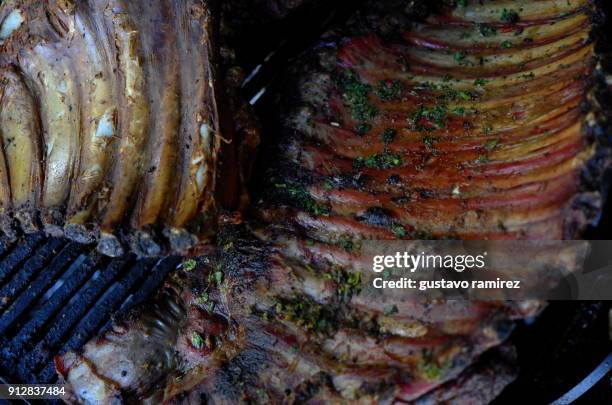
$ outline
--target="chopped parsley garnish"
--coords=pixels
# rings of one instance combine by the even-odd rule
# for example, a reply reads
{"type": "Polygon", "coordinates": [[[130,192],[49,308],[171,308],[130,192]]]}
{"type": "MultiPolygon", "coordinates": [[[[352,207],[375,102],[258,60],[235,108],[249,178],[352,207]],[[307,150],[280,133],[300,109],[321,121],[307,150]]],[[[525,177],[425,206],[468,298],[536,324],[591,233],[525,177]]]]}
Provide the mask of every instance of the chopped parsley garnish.
{"type": "Polygon", "coordinates": [[[354,168],[359,169],[365,167],[369,168],[388,169],[397,167],[401,165],[402,161],[400,156],[391,152],[385,151],[384,153],[373,155],[366,157],[360,157],[354,160],[354,168]]]}
{"type": "Polygon", "coordinates": [[[361,135],[363,135],[370,131],[372,127],[371,124],[363,122],[359,124],[358,124],[356,128],[356,132],[361,135]]]}
{"type": "Polygon", "coordinates": [[[488,37],[493,36],[497,34],[497,32],[496,28],[484,23],[480,23],[477,27],[480,34],[484,37],[488,37]]]}
{"type": "Polygon", "coordinates": [[[510,9],[511,10],[505,9],[503,9],[501,16],[501,21],[506,23],[513,24],[514,24],[520,21],[520,17],[517,11],[510,9]]]}
{"type": "Polygon", "coordinates": [[[448,111],[448,107],[442,103],[431,107],[419,106],[409,119],[410,123],[415,126],[417,130],[421,131],[424,130],[433,130],[432,126],[436,128],[441,129],[446,127],[445,121],[448,111]],[[424,124],[429,124],[429,126],[425,126],[424,124]]]}
{"type": "Polygon", "coordinates": [[[209,313],[213,312],[215,306],[214,302],[210,300],[208,292],[204,292],[198,296],[195,301],[196,304],[199,305],[205,309],[209,313]]]}
{"type": "Polygon", "coordinates": [[[390,229],[396,236],[401,237],[405,237],[407,234],[407,232],[404,226],[398,223],[393,223],[390,227],[390,229]]]}
{"type": "Polygon", "coordinates": [[[202,305],[207,303],[209,299],[209,296],[207,292],[203,292],[196,300],[196,303],[202,305]]]}
{"type": "Polygon", "coordinates": [[[325,278],[334,281],[336,285],[338,297],[342,300],[349,299],[354,295],[358,295],[361,291],[361,273],[350,273],[340,267],[336,267],[329,273],[325,274],[325,278]]]}
{"type": "Polygon", "coordinates": [[[487,155],[483,154],[482,154],[478,156],[478,157],[475,161],[475,163],[481,164],[483,163],[487,163],[489,160],[487,155]]]}
{"type": "Polygon", "coordinates": [[[465,115],[466,112],[464,107],[456,107],[453,111],[454,114],[462,116],[465,115]]]}
{"type": "Polygon", "coordinates": [[[208,277],[208,281],[210,282],[214,282],[218,285],[220,285],[222,283],[223,279],[223,273],[221,270],[217,269],[216,270],[210,273],[208,277]]]}
{"type": "Polygon", "coordinates": [[[441,83],[437,83],[425,82],[416,87],[416,91],[438,91],[442,93],[436,97],[442,102],[446,101],[447,102],[455,101],[459,99],[466,100],[466,101],[474,99],[478,96],[476,93],[463,91],[464,90],[457,90],[446,84],[441,83]]]}
{"type": "Polygon", "coordinates": [[[294,322],[299,326],[309,331],[326,334],[334,332],[336,323],[333,312],[326,308],[312,301],[305,297],[300,297],[289,300],[279,301],[274,305],[273,310],[277,317],[284,320],[294,322]]]}
{"type": "Polygon", "coordinates": [[[389,101],[396,100],[400,97],[403,90],[403,86],[401,82],[397,80],[384,80],[379,83],[377,90],[376,88],[376,93],[381,100],[385,101],[389,101]]]}
{"type": "Polygon", "coordinates": [[[442,375],[442,371],[440,367],[434,363],[432,362],[430,363],[426,363],[422,366],[422,370],[424,375],[427,380],[431,381],[435,381],[440,379],[442,375]]]}
{"type": "Polygon", "coordinates": [[[485,145],[485,148],[490,151],[494,149],[498,145],[500,141],[499,139],[494,139],[496,140],[492,140],[488,141],[485,145]]]}
{"type": "Polygon", "coordinates": [[[195,269],[197,265],[197,263],[195,259],[188,259],[184,261],[183,261],[182,265],[183,269],[187,272],[189,272],[195,269]]]}
{"type": "Polygon", "coordinates": [[[199,333],[194,331],[191,336],[191,343],[193,347],[199,350],[201,350],[204,346],[204,341],[202,337],[199,333]]]}
{"type": "Polygon", "coordinates": [[[460,62],[464,60],[466,55],[462,52],[459,51],[455,53],[454,56],[455,61],[460,62]]]}
{"type": "Polygon", "coordinates": [[[289,199],[289,200],[300,208],[305,210],[317,216],[325,216],[330,215],[331,209],[328,205],[317,203],[307,191],[300,187],[293,187],[286,184],[275,184],[276,189],[284,193],[289,199]]]}
{"type": "Polygon", "coordinates": [[[382,142],[386,144],[389,144],[393,142],[397,134],[397,130],[396,130],[392,128],[388,128],[384,130],[381,139],[382,137],[382,142]]]}
{"type": "Polygon", "coordinates": [[[358,76],[355,72],[351,71],[344,78],[341,82],[341,87],[343,91],[343,97],[345,104],[350,110],[353,118],[362,123],[367,123],[376,117],[378,113],[377,109],[369,102],[369,95],[373,88],[368,84],[361,82],[358,76]]]}

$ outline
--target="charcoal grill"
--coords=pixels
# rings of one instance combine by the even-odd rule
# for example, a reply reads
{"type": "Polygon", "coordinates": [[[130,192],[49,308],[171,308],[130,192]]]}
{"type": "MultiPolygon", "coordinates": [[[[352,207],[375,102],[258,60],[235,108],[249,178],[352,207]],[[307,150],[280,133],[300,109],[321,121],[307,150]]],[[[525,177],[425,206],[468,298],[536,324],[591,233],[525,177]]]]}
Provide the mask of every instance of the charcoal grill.
{"type": "MultiPolygon", "coordinates": [[[[167,275],[179,265],[182,259],[178,257],[158,259],[138,259],[134,256],[112,259],[96,254],[95,247],[81,245],[61,239],[36,234],[25,236],[14,243],[0,238],[0,383],[53,383],[57,381],[52,360],[55,355],[80,348],[90,339],[108,329],[113,320],[145,301],[157,291],[167,275]]],[[[557,302],[552,304],[534,324],[521,324],[511,338],[518,349],[521,374],[515,383],[511,384],[496,401],[496,405],[527,403],[548,403],[565,395],[577,386],[586,391],[575,403],[594,404],[609,403],[612,396],[612,376],[583,381],[611,352],[608,318],[610,302],[557,302]]],[[[245,92],[255,105],[262,120],[265,133],[275,133],[275,118],[270,116],[275,76],[281,72],[289,59],[311,44],[328,25],[345,18],[360,2],[337,1],[338,6],[331,7],[330,2],[314,1],[319,9],[298,10],[292,19],[266,27],[257,27],[257,35],[250,33],[239,40],[245,44],[241,65],[249,67],[256,72],[245,84],[245,92]],[[309,21],[321,22],[315,28],[309,21]],[[277,46],[269,45],[276,43],[278,38],[283,38],[277,46]]],[[[612,200],[608,199],[608,205],[598,227],[591,230],[589,237],[593,239],[612,239],[612,200]]],[[[20,402],[0,401],[0,405],[20,402]]],[[[264,142],[275,142],[271,137],[264,142]]]]}

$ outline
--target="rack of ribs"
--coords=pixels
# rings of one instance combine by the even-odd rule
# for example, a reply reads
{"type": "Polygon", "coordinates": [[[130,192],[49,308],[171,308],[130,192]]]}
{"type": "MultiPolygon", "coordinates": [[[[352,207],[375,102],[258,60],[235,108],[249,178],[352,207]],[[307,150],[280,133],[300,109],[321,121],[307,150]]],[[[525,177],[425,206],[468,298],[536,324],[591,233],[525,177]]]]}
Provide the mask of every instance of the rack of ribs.
{"type": "Polygon", "coordinates": [[[42,229],[54,236],[64,235],[81,243],[98,243],[99,251],[115,257],[128,250],[147,256],[169,253],[187,253],[205,246],[213,240],[218,220],[223,211],[233,212],[247,203],[244,185],[258,140],[257,126],[235,93],[241,82],[240,74],[221,59],[217,42],[218,20],[215,8],[203,1],[88,1],[58,0],[46,1],[6,0],[0,6],[0,128],[2,147],[0,155],[0,216],[3,232],[14,237],[18,229],[28,233],[42,229]]]}

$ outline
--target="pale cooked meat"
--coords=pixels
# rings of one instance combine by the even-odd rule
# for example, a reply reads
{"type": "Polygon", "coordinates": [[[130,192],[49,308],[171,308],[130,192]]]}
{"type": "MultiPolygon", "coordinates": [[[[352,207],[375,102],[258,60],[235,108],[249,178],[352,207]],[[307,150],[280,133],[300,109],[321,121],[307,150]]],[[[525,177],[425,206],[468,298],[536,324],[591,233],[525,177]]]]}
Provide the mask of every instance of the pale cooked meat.
{"type": "Polygon", "coordinates": [[[207,1],[54,0],[46,2],[19,0],[8,0],[0,5],[0,72],[2,76],[2,135],[7,189],[2,194],[2,221],[9,232],[12,218],[26,233],[41,228],[54,235],[62,234],[83,243],[98,242],[100,251],[116,257],[129,247],[140,254],[155,255],[170,252],[185,253],[213,239],[220,211],[238,209],[237,203],[244,205],[242,184],[248,175],[249,160],[257,143],[257,132],[240,102],[233,100],[239,80],[223,66],[215,36],[218,19],[207,1]],[[235,169],[221,171],[221,162],[235,169]]]}

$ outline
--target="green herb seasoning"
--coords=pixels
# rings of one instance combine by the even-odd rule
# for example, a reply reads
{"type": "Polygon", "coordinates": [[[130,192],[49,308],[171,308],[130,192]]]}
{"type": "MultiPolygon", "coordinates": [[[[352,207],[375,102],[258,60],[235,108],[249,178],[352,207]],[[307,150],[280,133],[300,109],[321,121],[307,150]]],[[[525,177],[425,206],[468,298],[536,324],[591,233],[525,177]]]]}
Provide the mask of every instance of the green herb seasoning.
{"type": "Polygon", "coordinates": [[[483,154],[482,154],[478,156],[478,157],[475,161],[475,163],[479,164],[483,164],[488,162],[489,160],[487,155],[483,154]]]}
{"type": "Polygon", "coordinates": [[[454,57],[455,61],[460,62],[464,60],[466,56],[463,52],[457,51],[456,53],[455,51],[454,57]]]}
{"type": "Polygon", "coordinates": [[[197,304],[202,305],[203,305],[209,302],[209,296],[207,292],[203,292],[200,296],[197,297],[196,302],[197,304]]]}
{"type": "Polygon", "coordinates": [[[197,265],[197,263],[195,259],[188,259],[184,261],[183,260],[182,266],[184,270],[184,271],[189,272],[195,269],[197,265]]]}
{"type": "Polygon", "coordinates": [[[383,143],[388,144],[392,143],[397,135],[397,130],[396,130],[392,128],[388,128],[383,131],[383,133],[381,137],[383,143]]]}
{"type": "Polygon", "coordinates": [[[490,25],[483,23],[481,23],[477,25],[478,31],[483,37],[489,37],[494,36],[498,33],[497,32],[496,28],[495,28],[490,25]]]}
{"type": "Polygon", "coordinates": [[[294,322],[299,326],[309,331],[327,334],[335,331],[333,313],[327,309],[305,297],[300,297],[289,300],[286,300],[277,302],[272,309],[278,318],[289,321],[294,322]]]}
{"type": "Polygon", "coordinates": [[[325,274],[325,278],[329,280],[333,280],[336,285],[338,299],[343,300],[350,299],[352,296],[357,295],[361,292],[361,273],[350,273],[338,266],[335,266],[330,273],[325,274]]]}
{"type": "Polygon", "coordinates": [[[344,104],[350,109],[352,117],[361,124],[368,124],[375,118],[378,113],[377,109],[370,103],[369,98],[372,88],[369,84],[363,83],[355,72],[351,71],[341,81],[340,86],[343,93],[344,104]]]}
{"type": "Polygon", "coordinates": [[[482,131],[484,135],[488,135],[492,133],[494,129],[493,128],[491,125],[485,125],[482,130],[482,131]]]}
{"type": "Polygon", "coordinates": [[[442,375],[442,371],[440,367],[436,364],[432,362],[428,362],[422,365],[422,372],[426,379],[430,381],[435,381],[440,379],[442,375]]]}
{"type": "Polygon", "coordinates": [[[222,283],[223,279],[223,273],[221,270],[217,269],[216,270],[210,273],[208,279],[209,282],[214,282],[218,285],[220,285],[222,283]]]}
{"type": "Polygon", "coordinates": [[[399,99],[403,90],[403,86],[401,82],[397,80],[384,80],[379,83],[377,90],[376,88],[376,93],[381,100],[386,101],[390,101],[399,99]]]}
{"type": "Polygon", "coordinates": [[[198,296],[195,301],[197,305],[201,306],[203,309],[210,313],[214,311],[215,306],[214,302],[210,300],[208,292],[204,292],[198,296]]]}
{"type": "Polygon", "coordinates": [[[360,169],[364,167],[371,168],[384,169],[388,169],[397,167],[401,165],[402,163],[401,157],[397,154],[386,151],[384,153],[368,156],[370,157],[360,157],[354,160],[354,166],[356,169],[360,169]]]}
{"type": "Polygon", "coordinates": [[[436,129],[434,128],[442,129],[446,127],[445,121],[448,113],[448,107],[444,104],[438,104],[430,107],[419,106],[409,119],[409,122],[419,131],[436,129]],[[431,125],[427,126],[423,125],[423,121],[427,121],[425,123],[431,125]]]}
{"type": "Polygon", "coordinates": [[[457,115],[464,116],[466,112],[466,111],[464,107],[455,107],[457,108],[453,109],[453,113],[457,115]]]}
{"type": "Polygon", "coordinates": [[[501,21],[505,23],[511,24],[515,24],[520,21],[520,17],[517,11],[510,9],[511,10],[505,9],[504,8],[501,14],[501,21]]]}
{"type": "Polygon", "coordinates": [[[299,208],[307,211],[317,216],[325,216],[329,215],[332,208],[325,204],[317,203],[305,189],[301,187],[293,187],[286,184],[275,184],[276,189],[283,193],[289,200],[299,208]]]}
{"type": "Polygon", "coordinates": [[[355,129],[358,134],[363,135],[367,133],[371,130],[372,126],[368,123],[362,122],[363,123],[359,123],[355,129]]]}
{"type": "Polygon", "coordinates": [[[390,229],[396,236],[401,237],[405,237],[407,234],[407,232],[404,226],[398,223],[393,223],[390,227],[390,229]]]}
{"type": "Polygon", "coordinates": [[[199,350],[201,350],[204,346],[204,340],[201,335],[197,332],[193,331],[191,337],[191,343],[193,347],[199,350]]]}
{"type": "Polygon", "coordinates": [[[418,91],[437,91],[441,93],[436,98],[441,102],[450,102],[458,100],[473,100],[477,98],[478,94],[474,92],[468,92],[461,90],[456,90],[447,84],[426,82],[420,85],[415,89],[418,91]]]}
{"type": "Polygon", "coordinates": [[[488,141],[485,145],[485,148],[489,151],[490,151],[496,148],[500,141],[499,139],[494,139],[496,140],[492,140],[488,141]]]}

